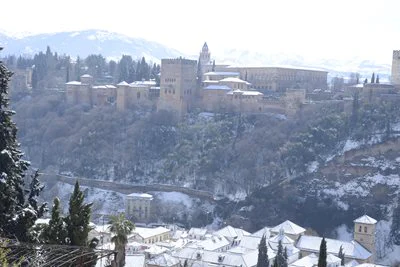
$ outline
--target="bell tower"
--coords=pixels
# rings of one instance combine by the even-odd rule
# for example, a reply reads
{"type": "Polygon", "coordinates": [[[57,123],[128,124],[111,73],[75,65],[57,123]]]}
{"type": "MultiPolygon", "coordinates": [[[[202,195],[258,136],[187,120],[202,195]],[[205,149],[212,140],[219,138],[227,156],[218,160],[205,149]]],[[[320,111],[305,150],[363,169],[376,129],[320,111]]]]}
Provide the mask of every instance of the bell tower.
{"type": "Polygon", "coordinates": [[[205,42],[200,53],[200,63],[202,67],[206,65],[210,64],[210,60],[211,60],[209,49],[207,43],[205,42]]]}
{"type": "Polygon", "coordinates": [[[372,263],[375,261],[376,252],[375,243],[375,239],[376,225],[377,221],[367,215],[364,215],[354,220],[354,240],[356,241],[370,251],[372,255],[371,259],[372,263]]]}

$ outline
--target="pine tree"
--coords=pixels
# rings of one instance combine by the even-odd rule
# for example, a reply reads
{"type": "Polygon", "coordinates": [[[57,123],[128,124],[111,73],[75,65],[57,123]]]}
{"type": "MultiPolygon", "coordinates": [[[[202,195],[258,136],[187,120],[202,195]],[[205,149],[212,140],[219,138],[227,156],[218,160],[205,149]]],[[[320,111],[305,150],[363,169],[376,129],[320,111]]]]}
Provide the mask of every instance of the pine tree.
{"type": "MultiPolygon", "coordinates": [[[[273,266],[276,267],[283,267],[287,266],[287,259],[286,261],[284,250],[282,245],[282,241],[280,240],[279,239],[278,245],[278,249],[275,257],[273,266]]],[[[286,252],[286,258],[287,256],[287,250],[286,252]]]]}
{"type": "Polygon", "coordinates": [[[338,256],[341,260],[341,266],[344,266],[345,262],[345,255],[343,251],[343,247],[341,245],[339,251],[338,256]]]}
{"type": "Polygon", "coordinates": [[[125,218],[125,215],[122,213],[116,216],[111,216],[111,219],[109,223],[110,225],[109,230],[110,228],[110,232],[114,234],[111,240],[115,245],[115,251],[116,249],[118,253],[117,256],[117,262],[118,266],[125,266],[125,247],[128,242],[128,236],[132,231],[135,227],[133,223],[125,218]]]}
{"type": "Polygon", "coordinates": [[[318,263],[318,267],[327,267],[327,248],[325,238],[323,238],[321,242],[320,247],[318,263]]]}
{"type": "Polygon", "coordinates": [[[265,235],[263,235],[260,241],[260,243],[258,249],[258,254],[257,267],[268,267],[269,265],[269,261],[267,251],[268,253],[268,249],[266,243],[266,239],[265,235]]]}
{"type": "Polygon", "coordinates": [[[364,81],[364,85],[368,83],[368,79],[366,78],[364,81]]]}
{"type": "Polygon", "coordinates": [[[371,79],[371,83],[375,83],[375,73],[373,73],[371,79]]]}
{"type": "Polygon", "coordinates": [[[215,60],[213,60],[212,68],[212,72],[215,72],[215,60]]]}
{"type": "Polygon", "coordinates": [[[66,244],[67,233],[66,226],[64,222],[64,220],[61,216],[60,201],[58,198],[55,198],[53,204],[54,202],[52,209],[51,218],[48,225],[45,227],[43,238],[45,243],[52,244],[56,244],[60,245],[62,244],[66,244]]]}
{"type": "Polygon", "coordinates": [[[390,238],[393,244],[398,245],[400,245],[400,192],[397,197],[397,205],[395,209],[393,210],[392,223],[390,233],[390,238]]]}
{"type": "Polygon", "coordinates": [[[69,205],[69,214],[65,219],[68,236],[70,245],[79,246],[86,246],[88,243],[88,234],[91,229],[89,226],[90,221],[91,209],[92,203],[84,204],[84,195],[80,188],[77,180],[75,184],[74,190],[70,198],[69,205]]]}
{"type": "Polygon", "coordinates": [[[288,255],[287,248],[286,246],[284,249],[283,257],[284,259],[283,266],[286,267],[288,266],[288,261],[287,263],[288,259],[288,255]]]}
{"type": "Polygon", "coordinates": [[[377,75],[376,79],[376,83],[379,84],[380,83],[379,79],[379,75],[377,75]]]}
{"type": "Polygon", "coordinates": [[[28,190],[25,186],[25,174],[30,165],[29,162],[22,160],[23,154],[19,148],[19,144],[17,141],[17,128],[11,118],[14,112],[9,109],[8,88],[8,84],[11,74],[0,60],[0,158],[0,236],[11,238],[16,238],[21,241],[30,241],[31,237],[29,231],[34,224],[36,220],[42,216],[46,209],[46,204],[38,205],[37,197],[43,189],[37,178],[37,172],[32,177],[32,181],[28,190]]]}

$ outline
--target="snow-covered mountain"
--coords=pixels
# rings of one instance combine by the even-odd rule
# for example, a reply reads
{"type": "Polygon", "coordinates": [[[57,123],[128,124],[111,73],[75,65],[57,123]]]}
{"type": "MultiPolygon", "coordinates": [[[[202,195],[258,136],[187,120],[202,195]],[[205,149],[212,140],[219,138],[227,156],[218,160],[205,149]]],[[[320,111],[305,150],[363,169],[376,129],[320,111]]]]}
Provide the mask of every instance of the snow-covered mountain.
{"type": "Polygon", "coordinates": [[[100,30],[85,30],[87,31],[64,32],[45,34],[32,35],[23,37],[14,37],[10,35],[0,33],[0,46],[4,46],[3,55],[14,54],[16,55],[25,54],[31,55],[40,51],[45,51],[48,45],[51,49],[61,54],[67,54],[73,57],[79,56],[84,57],[90,54],[101,54],[107,58],[118,58],[123,54],[131,55],[134,58],[143,56],[152,61],[159,61],[161,58],[182,56],[182,53],[158,43],[139,38],[133,38],[121,34],[100,30]]]}

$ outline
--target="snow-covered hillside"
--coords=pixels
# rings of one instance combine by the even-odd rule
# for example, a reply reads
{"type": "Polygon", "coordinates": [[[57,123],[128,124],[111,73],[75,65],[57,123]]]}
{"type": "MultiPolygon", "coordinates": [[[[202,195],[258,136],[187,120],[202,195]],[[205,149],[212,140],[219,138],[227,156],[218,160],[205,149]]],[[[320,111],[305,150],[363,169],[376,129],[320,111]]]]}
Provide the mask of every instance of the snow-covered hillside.
{"type": "Polygon", "coordinates": [[[40,51],[45,51],[47,46],[60,54],[67,54],[73,57],[85,57],[90,54],[101,54],[107,58],[118,58],[124,54],[131,55],[134,57],[146,57],[146,59],[153,61],[159,61],[161,58],[182,56],[182,53],[158,43],[139,38],[132,38],[121,34],[99,30],[85,30],[87,31],[63,32],[47,34],[41,34],[22,37],[15,37],[0,33],[0,46],[4,46],[3,55],[13,54],[18,55],[23,54],[32,55],[40,51]]]}

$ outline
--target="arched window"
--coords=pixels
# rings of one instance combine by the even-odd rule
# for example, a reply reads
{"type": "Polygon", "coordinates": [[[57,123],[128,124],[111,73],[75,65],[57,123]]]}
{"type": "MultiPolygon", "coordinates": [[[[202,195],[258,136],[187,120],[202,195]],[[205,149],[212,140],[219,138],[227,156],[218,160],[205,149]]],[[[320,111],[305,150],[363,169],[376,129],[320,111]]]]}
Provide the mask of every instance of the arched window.
{"type": "Polygon", "coordinates": [[[362,226],[360,224],[359,228],[359,232],[362,232],[362,226]]]}
{"type": "Polygon", "coordinates": [[[364,233],[367,233],[367,228],[368,227],[364,226],[364,233]]]}

